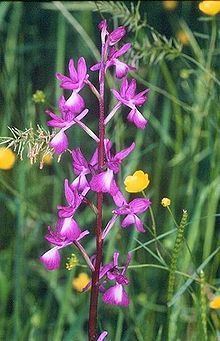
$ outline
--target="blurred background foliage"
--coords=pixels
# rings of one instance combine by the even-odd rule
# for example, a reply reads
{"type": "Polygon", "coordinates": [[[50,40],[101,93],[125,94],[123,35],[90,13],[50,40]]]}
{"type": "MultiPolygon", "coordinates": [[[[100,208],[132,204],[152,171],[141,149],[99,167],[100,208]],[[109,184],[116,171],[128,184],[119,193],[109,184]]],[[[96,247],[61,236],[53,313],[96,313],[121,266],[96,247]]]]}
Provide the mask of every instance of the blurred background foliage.
{"type": "MultiPolygon", "coordinates": [[[[119,180],[123,184],[124,177],[139,169],[148,172],[151,180],[147,193],[151,198],[160,244],[155,243],[150,232],[140,235],[132,228],[128,231],[115,226],[105,248],[105,261],[109,261],[114,250],[118,249],[122,254],[132,250],[133,258],[129,274],[130,281],[129,292],[132,302],[129,309],[121,309],[100,304],[100,329],[109,330],[110,340],[191,340],[202,339],[216,340],[219,335],[219,311],[209,309],[208,303],[219,286],[219,238],[220,154],[219,125],[220,121],[219,80],[220,53],[219,34],[219,18],[206,16],[199,11],[197,1],[173,1],[173,8],[168,8],[168,1],[114,2],[14,2],[0,2],[0,48],[1,62],[0,85],[0,136],[11,136],[8,126],[23,130],[40,125],[47,130],[45,109],[56,105],[61,92],[54,76],[56,71],[64,72],[69,59],[84,56],[89,67],[98,59],[100,42],[97,24],[104,17],[108,19],[111,28],[123,23],[129,27],[128,39],[132,41],[134,48],[128,59],[139,67],[135,76],[141,89],[147,87],[151,89],[148,103],[141,110],[149,120],[148,128],[142,132],[129,125],[119,115],[109,124],[107,133],[113,139],[117,150],[126,146],[135,139],[137,145],[136,150],[123,165],[119,180]],[[171,308],[167,309],[167,288],[170,259],[173,251],[176,234],[175,225],[169,212],[159,204],[163,196],[170,197],[172,213],[179,224],[183,208],[188,211],[188,221],[184,232],[185,237],[178,255],[178,269],[180,273],[176,275],[175,288],[171,308]],[[46,97],[40,103],[33,102],[33,94],[42,89],[46,97]],[[162,259],[157,257],[155,246],[159,247],[162,259]]],[[[1,216],[0,247],[0,340],[86,340],[86,328],[88,316],[89,293],[80,294],[73,286],[73,279],[86,270],[79,265],[70,271],[65,270],[65,258],[75,252],[80,264],[84,265],[83,259],[73,250],[66,250],[62,268],[55,272],[47,272],[37,259],[47,247],[44,238],[47,226],[56,221],[56,206],[63,201],[63,178],[73,179],[70,159],[64,155],[58,164],[55,157],[46,162],[43,169],[39,170],[39,162],[32,166],[25,156],[23,162],[18,159],[10,170],[0,170],[0,212],[1,216]]],[[[80,146],[87,155],[94,150],[94,146],[79,129],[73,128],[70,135],[73,147],[80,146]]],[[[87,122],[96,132],[97,104],[87,90],[83,90],[87,105],[92,110],[87,122]]],[[[87,208],[76,216],[81,226],[91,230],[95,223],[94,216],[87,208]]],[[[105,222],[111,216],[112,202],[106,201],[105,222]]],[[[95,249],[92,239],[88,238],[86,246],[91,255],[95,249]]],[[[145,217],[145,227],[153,227],[149,213],[145,217]]],[[[108,94],[106,108],[112,107],[112,100],[108,94]]],[[[97,75],[92,74],[91,78],[97,85],[97,75]]]]}

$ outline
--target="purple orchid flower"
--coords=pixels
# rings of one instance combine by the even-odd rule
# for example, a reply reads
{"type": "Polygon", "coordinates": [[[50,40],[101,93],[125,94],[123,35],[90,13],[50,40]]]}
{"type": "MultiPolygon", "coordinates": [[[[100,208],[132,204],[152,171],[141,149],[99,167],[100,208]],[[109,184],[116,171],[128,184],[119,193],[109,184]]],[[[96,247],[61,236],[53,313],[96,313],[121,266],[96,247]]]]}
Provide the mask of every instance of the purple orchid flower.
{"type": "MultiPolygon", "coordinates": [[[[118,260],[119,256],[119,252],[114,252],[113,256],[113,260],[109,263],[101,267],[100,272],[99,278],[100,284],[99,290],[104,293],[102,297],[104,302],[108,304],[120,306],[128,306],[130,302],[127,294],[123,286],[127,286],[129,283],[129,281],[125,274],[128,266],[131,260],[131,255],[132,254],[128,253],[126,263],[124,266],[119,268],[118,260]],[[114,285],[106,289],[105,286],[108,281],[115,281],[114,285]]],[[[91,286],[91,280],[83,290],[84,291],[88,290],[91,286]]],[[[94,262],[95,264],[95,257],[94,262]]]]}
{"type": "Polygon", "coordinates": [[[72,93],[68,100],[65,103],[65,107],[72,111],[72,113],[77,114],[79,114],[85,107],[85,103],[82,97],[78,94],[80,90],[84,87],[85,81],[88,79],[87,68],[85,60],[82,56],[78,61],[77,70],[75,68],[73,59],[70,59],[69,64],[69,73],[70,77],[68,77],[59,73],[56,74],[57,79],[61,81],[60,86],[61,88],[65,89],[72,90],[72,93]]]}
{"type": "Polygon", "coordinates": [[[52,139],[49,144],[54,150],[55,153],[59,155],[60,154],[67,150],[68,146],[68,139],[66,134],[65,133],[66,130],[72,126],[79,123],[80,122],[82,118],[86,116],[88,112],[88,109],[85,109],[82,113],[75,117],[76,118],[73,117],[69,120],[71,116],[69,114],[66,119],[65,112],[64,114],[62,110],[61,112],[62,114],[62,118],[56,115],[52,112],[51,111],[47,111],[47,115],[48,113],[52,119],[53,120],[50,120],[48,125],[50,126],[57,127],[62,127],[62,128],[52,139]]]}
{"type": "MultiPolygon", "coordinates": [[[[106,162],[107,170],[99,173],[100,174],[95,174],[90,182],[90,186],[93,191],[98,192],[109,193],[112,195],[116,195],[117,190],[115,190],[114,179],[114,174],[116,174],[119,172],[122,161],[133,151],[135,147],[135,143],[133,143],[127,148],[119,152],[114,155],[111,152],[112,144],[110,140],[106,139],[105,138],[104,145],[105,143],[105,148],[106,162]]],[[[98,159],[97,162],[98,164],[98,159]]]]}
{"type": "Polygon", "coordinates": [[[108,31],[108,27],[107,22],[106,20],[102,20],[99,24],[98,27],[101,31],[101,37],[102,43],[105,43],[106,41],[106,36],[107,38],[107,45],[112,46],[116,44],[123,38],[126,33],[126,28],[123,26],[121,26],[117,28],[110,33],[108,31]]]}
{"type": "MultiPolygon", "coordinates": [[[[127,75],[128,72],[136,69],[136,68],[123,62],[117,59],[126,53],[131,47],[131,45],[132,44],[128,43],[124,45],[118,50],[116,50],[113,46],[110,50],[108,54],[107,60],[105,66],[105,73],[109,67],[114,66],[115,66],[116,76],[116,77],[120,79],[127,75]]],[[[96,71],[100,69],[101,65],[101,63],[97,63],[90,68],[92,72],[93,71],[96,71]]]]}
{"type": "MultiPolygon", "coordinates": [[[[121,61],[118,58],[125,54],[131,47],[131,46],[130,42],[124,45],[118,50],[113,47],[116,43],[117,43],[123,38],[126,33],[126,30],[124,26],[119,27],[110,33],[108,31],[107,27],[107,23],[104,19],[99,25],[100,30],[101,28],[101,33],[102,43],[105,47],[106,60],[105,65],[105,73],[109,67],[114,66],[115,66],[116,76],[116,77],[120,79],[124,77],[130,70],[135,70],[136,68],[121,61]]],[[[100,70],[101,64],[100,62],[89,68],[93,71],[95,71],[100,70]]]]}
{"type": "Polygon", "coordinates": [[[105,291],[102,297],[103,301],[108,304],[120,306],[128,306],[130,302],[127,294],[124,288],[124,286],[129,284],[129,282],[125,274],[126,271],[131,259],[131,254],[128,254],[127,259],[125,266],[122,267],[122,270],[119,270],[118,263],[119,252],[114,252],[113,257],[113,262],[108,264],[105,268],[104,270],[106,277],[110,280],[116,281],[114,282],[116,283],[105,291]]]}
{"type": "Polygon", "coordinates": [[[72,217],[77,209],[81,204],[82,203],[85,196],[89,190],[89,187],[84,188],[84,190],[80,194],[77,187],[72,188],[69,184],[68,180],[66,179],[65,178],[64,187],[65,197],[68,205],[66,206],[58,206],[58,216],[61,218],[67,218],[72,217]]]}
{"type": "Polygon", "coordinates": [[[88,79],[89,75],[87,73],[87,68],[85,59],[82,56],[78,61],[77,70],[76,70],[73,59],[70,59],[69,64],[69,74],[70,78],[60,73],[56,73],[56,77],[60,82],[61,80],[60,87],[64,89],[73,90],[78,92],[83,88],[85,80],[88,79]]]}
{"type": "Polygon", "coordinates": [[[150,206],[151,205],[151,201],[147,198],[137,198],[128,203],[126,201],[121,193],[117,192],[115,196],[112,198],[116,200],[115,201],[116,205],[120,203],[120,207],[116,209],[112,212],[117,216],[121,216],[125,215],[125,217],[120,225],[124,228],[134,224],[137,231],[140,232],[145,232],[142,221],[141,220],[137,215],[138,214],[144,213],[150,206]]]}
{"type": "Polygon", "coordinates": [[[40,258],[40,260],[47,270],[53,271],[59,268],[61,262],[61,258],[59,250],[70,245],[74,243],[78,243],[85,236],[89,234],[89,231],[85,230],[86,231],[81,232],[77,223],[72,219],[72,221],[68,220],[69,221],[62,221],[58,220],[58,223],[54,232],[49,226],[48,229],[48,233],[45,237],[45,239],[55,246],[48,251],[43,254],[40,258]]]}
{"type": "Polygon", "coordinates": [[[71,186],[72,189],[78,188],[79,191],[83,191],[85,188],[89,188],[89,184],[87,180],[86,175],[90,174],[91,172],[91,167],[82,153],[80,148],[77,148],[72,150],[72,163],[74,172],[77,177],[72,183],[71,186]]]}
{"type": "Polygon", "coordinates": [[[132,109],[128,115],[127,119],[134,124],[139,128],[144,129],[147,123],[147,121],[140,112],[137,108],[137,107],[141,106],[146,102],[147,98],[147,93],[149,92],[149,88],[137,94],[135,94],[136,90],[136,80],[132,79],[130,83],[130,85],[127,79],[124,79],[121,84],[120,93],[112,88],[112,91],[114,95],[120,103],[122,103],[132,109]]]}
{"type": "Polygon", "coordinates": [[[64,89],[72,90],[72,94],[71,95],[68,99],[69,100],[65,101],[64,109],[69,111],[74,115],[79,114],[85,107],[85,103],[83,98],[78,94],[81,89],[83,88],[86,81],[88,79],[87,68],[85,60],[82,56],[78,61],[77,70],[75,68],[73,59],[70,59],[69,64],[69,73],[70,77],[68,77],[59,73],[56,74],[57,79],[61,82],[60,87],[64,89]]]}

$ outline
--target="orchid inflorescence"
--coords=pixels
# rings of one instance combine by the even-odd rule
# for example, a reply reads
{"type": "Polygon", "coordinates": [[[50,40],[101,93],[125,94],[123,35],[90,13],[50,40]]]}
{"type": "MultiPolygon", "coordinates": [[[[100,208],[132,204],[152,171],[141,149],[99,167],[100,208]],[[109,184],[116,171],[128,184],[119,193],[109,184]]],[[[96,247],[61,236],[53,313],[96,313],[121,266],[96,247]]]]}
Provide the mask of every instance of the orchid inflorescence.
{"type": "MultiPolygon", "coordinates": [[[[147,210],[152,202],[146,198],[136,198],[128,202],[120,190],[115,176],[120,172],[120,167],[123,161],[135,148],[134,142],[128,147],[113,154],[111,140],[105,136],[105,127],[123,105],[129,108],[127,119],[138,128],[144,129],[148,122],[138,109],[147,101],[148,89],[136,94],[136,80],[127,78],[128,72],[136,68],[120,60],[121,56],[131,49],[131,44],[127,43],[117,50],[116,46],[126,34],[126,28],[122,26],[109,33],[106,20],[104,20],[99,24],[102,45],[101,52],[101,61],[91,67],[90,71],[99,71],[99,92],[90,81],[85,59],[80,57],[76,67],[72,58],[69,62],[69,76],[57,73],[56,77],[60,82],[60,87],[66,90],[70,90],[71,94],[67,100],[63,95],[59,100],[60,116],[50,110],[45,111],[50,117],[48,125],[58,130],[50,142],[50,146],[56,154],[60,155],[69,149],[68,137],[66,133],[69,128],[76,125],[83,129],[96,143],[93,154],[88,161],[80,148],[74,148],[71,153],[73,172],[77,177],[71,182],[65,178],[64,185],[64,190],[66,205],[58,207],[58,216],[55,228],[49,227],[45,238],[53,247],[41,256],[41,261],[47,270],[55,270],[59,268],[61,261],[60,250],[66,247],[72,245],[79,249],[92,272],[92,281],[87,284],[84,291],[91,287],[91,294],[90,315],[97,316],[97,308],[98,292],[102,292],[102,298],[104,303],[120,306],[129,306],[129,298],[125,288],[129,283],[126,273],[131,257],[130,253],[124,266],[119,267],[118,263],[119,253],[115,251],[111,262],[107,264],[102,264],[103,243],[117,220],[122,216],[121,228],[126,228],[132,225],[140,232],[145,232],[144,227],[139,215],[147,210]],[[81,229],[75,218],[76,210],[89,202],[97,216],[96,239],[96,250],[93,256],[89,256],[83,246],[81,241],[91,232],[81,229]],[[82,120],[90,113],[80,92],[86,85],[96,96],[99,102],[100,112],[98,137],[82,120]],[[120,90],[110,89],[117,101],[110,114],[105,115],[104,93],[106,72],[111,67],[115,68],[116,78],[122,79],[120,90]],[[102,225],[103,193],[110,195],[116,207],[112,210],[112,217],[103,230],[102,225]],[[97,206],[87,199],[88,192],[97,192],[97,206]]],[[[103,340],[108,332],[102,332],[98,339],[94,320],[90,317],[89,340],[103,340]]]]}

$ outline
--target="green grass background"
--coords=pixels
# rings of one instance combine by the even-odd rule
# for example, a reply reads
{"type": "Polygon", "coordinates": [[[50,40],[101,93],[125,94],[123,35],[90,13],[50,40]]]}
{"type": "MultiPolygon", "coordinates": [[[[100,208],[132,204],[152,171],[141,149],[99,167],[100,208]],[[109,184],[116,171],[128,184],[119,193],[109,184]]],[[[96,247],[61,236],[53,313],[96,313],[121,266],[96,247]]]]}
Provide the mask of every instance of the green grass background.
{"type": "MultiPolygon", "coordinates": [[[[124,163],[119,179],[122,185],[124,177],[138,169],[148,172],[151,182],[146,194],[150,196],[160,244],[156,243],[151,233],[137,234],[134,229],[122,230],[116,224],[105,245],[104,258],[109,261],[114,250],[118,249],[122,256],[133,249],[132,267],[127,271],[130,279],[129,292],[131,303],[128,309],[107,306],[101,303],[99,309],[99,329],[109,331],[109,340],[139,340],[216,340],[219,336],[219,313],[208,308],[208,301],[211,294],[216,292],[219,286],[219,258],[220,134],[219,67],[220,63],[219,18],[208,18],[198,11],[198,1],[179,1],[176,10],[171,12],[165,11],[161,1],[142,1],[139,10],[142,18],[146,16],[148,24],[168,37],[175,37],[180,28],[188,33],[189,41],[177,58],[170,60],[165,53],[158,62],[149,63],[153,52],[160,53],[165,51],[166,46],[157,49],[145,48],[136,76],[140,89],[147,87],[151,88],[149,100],[141,110],[150,121],[146,130],[140,131],[128,124],[120,113],[109,125],[107,133],[115,143],[117,150],[126,146],[132,141],[136,141],[136,149],[124,163]],[[177,270],[171,307],[167,308],[167,294],[168,278],[177,230],[168,210],[159,205],[163,196],[167,196],[172,200],[171,208],[177,222],[180,222],[183,208],[188,211],[188,221],[184,231],[185,237],[177,256],[177,270]],[[201,286],[200,269],[204,270],[205,284],[201,286]],[[158,246],[161,258],[157,253],[158,246]]],[[[73,179],[70,159],[64,156],[59,164],[54,158],[52,166],[40,170],[38,164],[30,165],[29,159],[17,160],[15,167],[9,171],[0,171],[0,340],[75,340],[86,340],[89,300],[89,293],[79,294],[72,289],[72,279],[86,269],[79,266],[71,271],[65,270],[65,259],[74,251],[79,258],[80,264],[85,264],[78,252],[70,249],[63,251],[63,262],[60,271],[47,272],[39,262],[39,256],[49,247],[43,238],[48,225],[55,223],[57,205],[63,202],[63,181],[65,177],[73,179]]],[[[100,47],[97,25],[101,18],[99,11],[92,12],[93,2],[72,3],[72,10],[68,12],[52,3],[45,4],[34,2],[26,3],[10,1],[0,3],[0,47],[1,63],[0,86],[0,136],[9,136],[8,126],[16,126],[19,130],[40,124],[46,128],[45,105],[33,104],[32,95],[38,89],[44,90],[48,102],[55,106],[61,91],[54,76],[56,71],[64,72],[70,56],[76,59],[84,55],[90,67],[96,61],[97,51],[94,46],[100,47]]],[[[71,147],[80,146],[88,156],[95,147],[79,129],[73,128],[70,134],[71,147]]],[[[92,110],[87,122],[96,131],[97,103],[87,91],[83,91],[87,106],[92,110]]],[[[77,219],[82,227],[92,230],[96,220],[88,208],[77,214],[77,219]]],[[[137,31],[130,31],[129,38],[134,44],[143,37],[152,42],[149,26],[137,31]]],[[[124,20],[114,13],[102,13],[113,27],[124,20]]],[[[105,222],[111,216],[112,203],[109,199],[105,207],[105,222]]],[[[93,238],[87,238],[86,248],[91,255],[94,251],[93,238]]],[[[149,211],[144,218],[146,227],[153,227],[149,211]]],[[[132,2],[126,0],[125,5],[131,9],[132,2]]],[[[96,74],[90,77],[97,84],[96,74]]],[[[107,108],[112,105],[108,95],[107,108]]]]}

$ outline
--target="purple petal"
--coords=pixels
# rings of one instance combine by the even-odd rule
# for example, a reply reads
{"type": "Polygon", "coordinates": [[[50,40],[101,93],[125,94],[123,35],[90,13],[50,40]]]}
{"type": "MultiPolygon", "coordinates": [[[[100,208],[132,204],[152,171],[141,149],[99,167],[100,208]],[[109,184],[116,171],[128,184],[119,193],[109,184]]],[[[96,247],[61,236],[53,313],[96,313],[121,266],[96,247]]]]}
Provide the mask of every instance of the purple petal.
{"type": "Polygon", "coordinates": [[[90,187],[92,191],[97,192],[104,192],[102,193],[110,192],[113,179],[113,171],[109,169],[108,170],[99,174],[93,176],[91,181],[90,183],[90,187]]]}
{"type": "Polygon", "coordinates": [[[95,170],[97,170],[98,162],[98,149],[97,147],[93,155],[92,156],[92,157],[89,163],[94,169],[95,170]]]}
{"type": "Polygon", "coordinates": [[[119,42],[123,37],[126,33],[126,30],[124,26],[121,26],[119,27],[110,33],[109,38],[109,45],[112,46],[119,42]]]}
{"type": "Polygon", "coordinates": [[[67,201],[70,206],[74,201],[74,194],[70,186],[69,185],[68,181],[69,180],[65,179],[64,184],[64,188],[66,201],[67,201]]]}
{"type": "Polygon", "coordinates": [[[125,158],[133,151],[135,147],[135,143],[133,142],[128,148],[124,149],[121,151],[117,153],[116,154],[114,158],[114,160],[118,160],[116,161],[120,162],[125,158]]]}
{"type": "Polygon", "coordinates": [[[78,175],[82,172],[89,169],[88,163],[86,159],[82,153],[80,148],[77,148],[72,150],[73,168],[76,175],[78,175]]]}
{"type": "Polygon", "coordinates": [[[73,59],[70,59],[69,64],[69,73],[71,78],[74,83],[77,83],[79,79],[78,78],[77,73],[75,68],[73,59]]]}
{"type": "Polygon", "coordinates": [[[75,214],[76,208],[71,206],[69,207],[61,206],[57,206],[58,212],[58,216],[61,218],[65,218],[73,216],[74,212],[75,214]]]}
{"type": "Polygon", "coordinates": [[[126,94],[128,87],[128,82],[127,78],[124,78],[121,85],[120,89],[120,93],[123,98],[127,97],[126,96],[126,94]]]}
{"type": "Polygon", "coordinates": [[[108,334],[109,333],[105,331],[101,333],[97,340],[98,341],[104,341],[105,338],[108,334]]]}
{"type": "Polygon", "coordinates": [[[83,84],[84,81],[87,73],[87,68],[85,59],[82,57],[81,57],[78,62],[77,70],[78,74],[78,79],[81,84],[83,84]]]}
{"type": "Polygon", "coordinates": [[[134,214],[128,214],[124,219],[121,224],[122,227],[125,228],[129,226],[134,224],[138,232],[145,232],[144,227],[143,229],[143,224],[139,217],[138,217],[134,214]]]}
{"type": "Polygon", "coordinates": [[[123,99],[119,93],[119,92],[114,89],[111,89],[111,90],[113,94],[116,98],[117,100],[123,103],[123,99]]]}
{"type": "Polygon", "coordinates": [[[132,79],[130,83],[126,92],[126,97],[128,100],[133,98],[135,94],[136,88],[136,80],[134,79],[132,79]]]}
{"type": "Polygon", "coordinates": [[[129,70],[129,68],[127,64],[116,59],[115,58],[114,64],[116,68],[116,77],[120,79],[127,75],[127,74],[129,70]]]}
{"type": "Polygon", "coordinates": [[[61,258],[59,252],[56,247],[55,247],[43,254],[40,258],[40,260],[43,264],[47,270],[55,270],[60,267],[61,258]]]}
{"type": "Polygon", "coordinates": [[[139,111],[135,108],[131,110],[127,117],[128,120],[139,128],[143,130],[148,122],[139,111]]]}
{"type": "Polygon", "coordinates": [[[113,195],[112,196],[114,201],[117,206],[118,207],[119,207],[123,206],[127,204],[126,200],[123,195],[120,191],[121,190],[117,190],[115,194],[113,195]]]}
{"type": "Polygon", "coordinates": [[[89,184],[86,178],[85,174],[83,174],[79,175],[71,184],[71,187],[73,190],[76,189],[80,192],[81,192],[87,187],[89,187],[89,184]]]}
{"type": "Polygon", "coordinates": [[[68,218],[64,218],[61,222],[60,220],[61,227],[60,232],[59,232],[62,237],[65,237],[68,242],[72,242],[77,239],[80,235],[81,231],[76,221],[70,217],[68,218]]]}
{"type": "Polygon", "coordinates": [[[98,27],[101,31],[101,38],[102,44],[104,44],[106,40],[106,36],[109,34],[107,28],[108,30],[107,22],[108,21],[104,20],[100,22],[98,26],[98,27]]]}
{"type": "Polygon", "coordinates": [[[73,91],[71,95],[68,99],[65,104],[65,107],[69,109],[72,113],[76,115],[77,114],[81,113],[82,111],[85,107],[85,103],[82,97],[75,91],[73,91]]]}
{"type": "Polygon", "coordinates": [[[65,133],[61,130],[60,132],[56,134],[50,142],[49,144],[53,149],[54,147],[54,152],[57,154],[62,154],[68,147],[68,139],[65,133]]]}
{"type": "Polygon", "coordinates": [[[121,284],[116,284],[115,286],[111,287],[104,293],[102,298],[105,303],[113,305],[122,306],[128,306],[129,304],[129,299],[127,294],[125,290],[121,284]]]}
{"type": "Polygon", "coordinates": [[[110,151],[112,147],[112,142],[108,139],[104,139],[104,144],[105,152],[107,160],[109,160],[111,158],[111,154],[110,151]]]}
{"type": "Polygon", "coordinates": [[[119,49],[119,50],[114,53],[114,58],[117,58],[121,56],[127,52],[131,47],[131,45],[132,44],[128,43],[124,45],[119,49]]]}
{"type": "Polygon", "coordinates": [[[151,201],[147,198],[137,198],[133,200],[129,203],[129,204],[131,211],[136,214],[137,213],[142,213],[146,211],[150,206],[151,205],[151,201]]]}
{"type": "Polygon", "coordinates": [[[96,71],[100,69],[101,65],[101,63],[98,63],[96,64],[91,67],[90,68],[91,71],[96,71]]]}
{"type": "Polygon", "coordinates": [[[61,88],[70,90],[74,90],[78,88],[78,83],[74,83],[72,79],[63,75],[59,73],[56,73],[56,78],[61,81],[60,86],[61,88]]]}
{"type": "Polygon", "coordinates": [[[146,102],[148,93],[150,89],[147,89],[143,91],[136,95],[133,99],[133,103],[138,106],[141,106],[146,102]]]}

